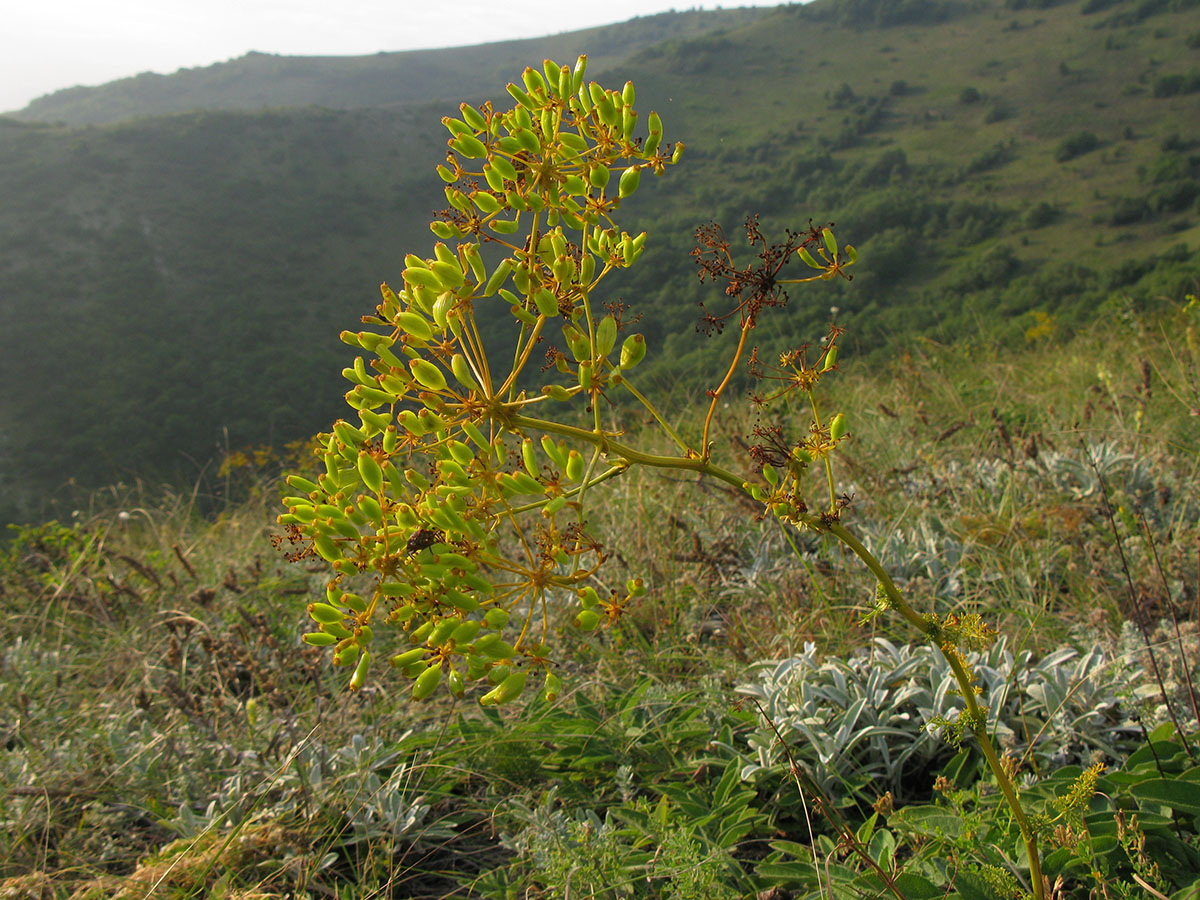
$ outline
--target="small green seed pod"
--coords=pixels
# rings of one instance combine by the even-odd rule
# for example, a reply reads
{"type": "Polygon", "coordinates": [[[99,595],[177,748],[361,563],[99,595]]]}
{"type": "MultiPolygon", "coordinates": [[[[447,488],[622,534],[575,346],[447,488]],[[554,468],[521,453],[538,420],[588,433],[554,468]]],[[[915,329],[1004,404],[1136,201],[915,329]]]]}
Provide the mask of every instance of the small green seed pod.
{"type": "Polygon", "coordinates": [[[636,191],[640,183],[640,170],[634,167],[625,170],[619,181],[618,192],[619,198],[623,199],[629,196],[636,191]]]}
{"type": "Polygon", "coordinates": [[[334,635],[323,632],[313,632],[311,633],[305,633],[302,637],[302,641],[307,644],[314,646],[329,646],[337,643],[339,639],[334,635]]]}
{"type": "Polygon", "coordinates": [[[508,610],[498,607],[493,607],[486,612],[484,616],[484,623],[488,628],[497,629],[504,627],[508,622],[510,615],[508,610]]]}
{"type": "Polygon", "coordinates": [[[561,678],[554,673],[548,671],[546,677],[542,695],[547,702],[554,702],[558,698],[561,687],[561,678]]]}
{"type": "Polygon", "coordinates": [[[615,319],[612,315],[606,315],[597,326],[596,338],[597,350],[600,355],[607,356],[614,347],[617,335],[617,327],[615,319]]]}
{"type": "Polygon", "coordinates": [[[565,468],[565,473],[568,481],[573,482],[577,482],[581,480],[584,474],[585,466],[585,461],[582,455],[577,451],[573,449],[569,451],[565,468]]]}
{"type": "Polygon", "coordinates": [[[830,421],[830,436],[831,440],[836,441],[840,439],[845,435],[846,427],[845,414],[839,413],[830,421]]]}
{"type": "Polygon", "coordinates": [[[358,456],[357,466],[360,477],[368,489],[378,494],[383,490],[384,475],[379,463],[365,450],[361,450],[358,456]]]}
{"type": "Polygon", "coordinates": [[[345,613],[341,610],[326,603],[315,602],[308,605],[307,612],[314,621],[325,624],[341,623],[345,617],[345,613]]]}
{"type": "Polygon", "coordinates": [[[439,665],[433,665],[425,669],[415,680],[411,696],[413,700],[422,700],[428,697],[436,688],[441,680],[443,668],[439,665]]]}
{"type": "Polygon", "coordinates": [[[399,654],[393,657],[389,661],[389,665],[395,668],[404,668],[422,659],[428,652],[426,648],[422,647],[418,647],[399,654]]]}
{"type": "Polygon", "coordinates": [[[432,391],[443,391],[447,385],[446,380],[441,370],[435,364],[423,359],[412,359],[409,364],[414,378],[424,387],[432,391]]]}
{"type": "Polygon", "coordinates": [[[480,699],[480,703],[484,705],[499,705],[513,700],[520,696],[524,689],[527,676],[526,671],[512,671],[504,680],[480,699]]]}
{"type": "Polygon", "coordinates": [[[625,370],[635,367],[646,355],[646,345],[644,336],[640,333],[628,336],[622,346],[620,357],[620,369],[625,370]]]}

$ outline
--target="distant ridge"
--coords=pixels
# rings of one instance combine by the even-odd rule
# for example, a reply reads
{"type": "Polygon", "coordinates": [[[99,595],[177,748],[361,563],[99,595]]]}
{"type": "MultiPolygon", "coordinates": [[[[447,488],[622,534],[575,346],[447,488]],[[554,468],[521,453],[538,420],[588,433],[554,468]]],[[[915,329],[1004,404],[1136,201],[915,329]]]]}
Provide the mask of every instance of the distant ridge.
{"type": "MultiPolygon", "coordinates": [[[[380,283],[399,279],[406,252],[431,255],[430,214],[447,203],[434,167],[445,158],[447,134],[440,121],[463,101],[511,104],[504,85],[547,56],[570,64],[576,48],[589,53],[588,77],[611,87],[634,81],[639,111],[661,113],[667,140],[687,144],[681,164],[621,205],[618,225],[650,234],[642,262],[605,284],[605,298],[627,302],[651,350],[638,378],[703,389],[723,356],[719,342],[697,337],[698,304],[721,300],[718,290],[698,280],[690,255],[696,226],[716,220],[746,258],[741,229],[747,214],[761,214],[764,234],[833,221],[838,236],[860,250],[854,278],[800,291],[757,337],[761,360],[818,339],[833,313],[860,350],[886,354],[917,340],[1053,341],[1106,308],[1135,316],[1200,292],[1200,0],[817,0],[768,10],[681,13],[535,42],[347,59],[291,59],[255,54],[232,63],[160,78],[132,79],[80,94],[76,114],[97,117],[95,125],[0,118],[0,520],[35,516],[68,478],[87,488],[133,477],[196,481],[224,448],[283,442],[323,429],[346,409],[339,372],[354,356],[336,337],[376,304],[380,283]],[[170,111],[150,116],[151,98],[130,107],[131,87],[143,83],[170,111]],[[221,93],[270,108],[213,109],[221,93]]],[[[482,308],[483,330],[507,317],[507,308],[482,308]]],[[[1138,364],[1114,351],[1113,366],[1138,364]]]]}
{"type": "Polygon", "coordinates": [[[202,110],[249,110],[313,105],[338,109],[402,106],[442,101],[460,102],[479,93],[482,86],[508,83],[525,66],[544,57],[572,60],[581,53],[588,53],[591,70],[600,71],[665,40],[685,41],[718,28],[735,28],[758,20],[772,11],[769,7],[656,14],[613,25],[537,38],[455,48],[389,52],[360,56],[304,57],[252,52],[240,58],[203,67],[182,69],[171,75],[145,73],[94,87],[71,87],[42,97],[9,116],[22,121],[59,122],[76,125],[121,121],[134,118],[202,110]]]}

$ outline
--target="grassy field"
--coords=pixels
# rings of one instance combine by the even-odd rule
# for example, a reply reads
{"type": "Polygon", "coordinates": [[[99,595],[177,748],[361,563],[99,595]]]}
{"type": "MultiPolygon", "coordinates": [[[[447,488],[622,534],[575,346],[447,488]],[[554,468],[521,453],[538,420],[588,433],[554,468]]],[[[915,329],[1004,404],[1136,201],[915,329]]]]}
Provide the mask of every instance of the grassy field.
{"type": "MultiPolygon", "coordinates": [[[[928,724],[957,705],[944,664],[897,618],[862,619],[872,606],[875,580],[819,536],[787,535],[731,493],[684,478],[642,474],[616,480],[590,522],[612,557],[604,579],[644,578],[649,592],[611,629],[585,634],[556,619],[565,689],[555,702],[533,697],[495,711],[440,693],[419,704],[385,670],[353,694],[322,652],[298,642],[325,576],[273,549],[279,456],[231,457],[218,515],[198,516],[199,497],[138,484],[97,494],[67,520],[15,530],[0,552],[0,785],[0,898],[551,898],[1018,897],[1024,875],[1010,822],[968,742],[958,754],[928,724]]],[[[915,342],[889,365],[841,362],[835,402],[854,411],[838,487],[854,497],[846,517],[920,610],[982,615],[1001,635],[976,661],[996,735],[1042,828],[1046,870],[1060,897],[1195,897],[1200,873],[1195,801],[1197,610],[1200,311],[1194,304],[1159,318],[1119,312],[1069,340],[1043,333],[1019,344],[915,342]],[[1071,804],[1070,787],[1092,763],[1106,763],[1095,795],[1071,804]]],[[[753,417],[732,394],[716,439],[716,454],[737,470],[753,417]]],[[[673,405],[678,430],[698,429],[697,399],[673,405]]]]}
{"type": "MultiPolygon", "coordinates": [[[[590,54],[588,81],[637,85],[639,109],[661,113],[666,139],[688,145],[680,165],[628,201],[629,228],[650,234],[644,265],[623,274],[615,292],[638,309],[662,379],[698,381],[717,355],[694,340],[696,303],[708,297],[689,260],[695,229],[714,219],[731,232],[755,212],[770,231],[832,221],[865,258],[855,282],[830,292],[860,348],[885,356],[915,334],[950,342],[983,331],[1018,340],[1036,314],[1055,316],[1063,330],[1090,323],[1104,305],[1171,306],[1199,285],[1200,119],[1200,7],[1189,0],[954,3],[820,0],[776,9],[664,14],[598,30],[510,44],[342,59],[296,59],[260,54],[206,69],[138,78],[49,98],[18,118],[0,116],[0,381],[24,386],[0,396],[0,521],[33,520],[74,503],[68,479],[88,489],[130,476],[195,480],[219,449],[300,438],[322,427],[341,407],[336,372],[350,360],[334,335],[368,309],[380,281],[397,281],[405,252],[430,253],[429,212],[445,204],[433,167],[446,156],[442,119],[462,102],[508,104],[504,85],[547,56],[570,62],[579,50],[590,54]]],[[[824,306],[795,308],[769,350],[816,338],[823,326],[824,306]]]]}

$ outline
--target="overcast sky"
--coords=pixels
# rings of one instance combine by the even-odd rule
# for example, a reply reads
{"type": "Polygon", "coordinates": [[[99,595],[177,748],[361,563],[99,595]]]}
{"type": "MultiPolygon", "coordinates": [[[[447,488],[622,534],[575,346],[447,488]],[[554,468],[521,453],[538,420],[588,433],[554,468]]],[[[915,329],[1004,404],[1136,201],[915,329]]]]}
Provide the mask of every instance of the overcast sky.
{"type": "Polygon", "coordinates": [[[785,0],[726,0],[725,4],[690,0],[606,0],[602,4],[569,0],[227,0],[21,0],[7,5],[0,22],[0,112],[20,109],[37,97],[71,85],[94,85],[146,71],[164,73],[236,58],[251,50],[291,55],[347,55],[464,45],[544,35],[622,21],[671,9],[777,5],[785,0]]]}

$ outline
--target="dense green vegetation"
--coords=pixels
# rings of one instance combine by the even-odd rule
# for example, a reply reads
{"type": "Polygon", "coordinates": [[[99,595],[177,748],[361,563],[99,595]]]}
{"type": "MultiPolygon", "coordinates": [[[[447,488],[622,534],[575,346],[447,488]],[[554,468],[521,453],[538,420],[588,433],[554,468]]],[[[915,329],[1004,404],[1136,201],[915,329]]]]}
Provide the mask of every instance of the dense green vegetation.
{"type": "Polygon", "coordinates": [[[362,57],[291,57],[253,52],[236,60],[178,72],[169,76],[146,73],[97,87],[74,87],[42,97],[11,116],[21,121],[93,124],[200,110],[261,110],[282,107],[320,106],[338,109],[383,108],[394,110],[440,102],[454,106],[486,85],[503,85],[531,61],[547,57],[573,59],[586,52],[597,69],[623,64],[630,54],[669,40],[685,41],[720,28],[736,28],[762,18],[768,10],[747,8],[719,11],[694,10],[638,17],[623,23],[534,39],[499,42],[465,48],[380,53],[362,57]]]}
{"type": "MultiPolygon", "coordinates": [[[[620,289],[646,315],[640,327],[671,363],[657,373],[668,383],[697,378],[718,355],[693,339],[701,290],[688,257],[694,229],[712,217],[733,231],[746,213],[761,212],[769,229],[833,220],[870,262],[818,308],[796,308],[777,341],[815,340],[827,305],[839,306],[864,351],[924,333],[948,340],[989,330],[1020,341],[1034,311],[1074,328],[1109,302],[1176,300],[1197,281],[1200,94],[1191,93],[1200,8],[1188,2],[936,3],[818,2],[809,6],[641,20],[637,27],[579,37],[600,80],[634,78],[645,109],[656,109],[689,149],[678,172],[630,210],[651,236],[645,264],[620,289]]],[[[441,156],[437,120],[463,92],[450,69],[475,85],[516,79],[513,59],[575,50],[575,36],[540,43],[347,61],[258,59],[74,93],[78,109],[36,103],[18,119],[0,118],[0,376],[0,518],[32,518],[57,499],[64,512],[74,501],[66,479],[91,487],[118,478],[207,480],[217,448],[299,439],[325,425],[340,402],[336,373],[349,357],[333,336],[352,316],[369,310],[378,281],[398,278],[402,253],[430,246],[422,222],[441,204],[428,175],[441,156]],[[438,85],[410,95],[372,93],[354,71],[394,83],[438,85]],[[398,78],[384,64],[420,68],[430,79],[398,78]],[[303,103],[337,106],[258,110],[258,105],[303,103]],[[154,85],[155,100],[131,92],[139,81],[154,85]],[[186,111],[204,106],[256,107],[248,111],[186,111]],[[38,117],[108,125],[49,124],[38,117]],[[113,119],[165,111],[169,117],[113,119]]]]}
{"type": "MultiPolygon", "coordinates": [[[[793,554],[776,525],[756,518],[736,496],[713,490],[698,504],[694,483],[643,471],[612,482],[593,526],[615,555],[613,579],[640,574],[650,590],[612,629],[588,634],[556,621],[555,643],[566,650],[563,696],[489,711],[441,692],[415,706],[385,673],[348,694],[343,674],[296,640],[326,576],[285,560],[263,541],[277,508],[276,461],[262,457],[232,470],[240,500],[202,518],[191,495],[130,490],[99,496],[75,520],[20,529],[0,555],[0,784],[0,895],[44,898],[375,897],[499,900],[537,896],[712,900],[884,896],[1004,900],[1014,897],[1015,833],[986,777],[925,728],[932,715],[956,705],[947,671],[886,616],[862,626],[875,586],[849,558],[810,534],[793,554]]],[[[1113,897],[1194,898],[1200,873],[1195,770],[1198,730],[1191,690],[1197,672],[1197,436],[1192,413],[1200,401],[1196,304],[1159,318],[1121,307],[1069,341],[1045,333],[1022,351],[980,338],[956,348],[920,340],[887,365],[844,364],[837,402],[860,412],[846,451],[854,503],[846,514],[912,595],[946,613],[982,613],[1009,637],[978,657],[977,670],[994,702],[995,730],[1020,777],[1024,802],[1046,817],[1045,869],[1064,900],[1103,890],[1113,897]],[[1071,784],[1098,761],[1096,795],[1071,797],[1071,784]]],[[[721,453],[738,454],[754,416],[735,410],[716,437],[721,453]]],[[[695,429],[703,406],[678,403],[671,423],[695,429]]]]}

